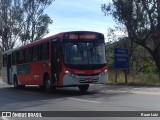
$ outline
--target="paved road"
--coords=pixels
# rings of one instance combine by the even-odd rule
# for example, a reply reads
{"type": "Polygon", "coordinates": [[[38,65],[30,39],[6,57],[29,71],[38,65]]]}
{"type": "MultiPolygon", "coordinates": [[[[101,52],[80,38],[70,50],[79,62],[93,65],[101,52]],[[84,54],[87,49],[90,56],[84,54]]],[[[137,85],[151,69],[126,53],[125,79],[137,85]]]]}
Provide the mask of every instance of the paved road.
{"type": "MultiPolygon", "coordinates": [[[[136,87],[126,86],[104,85],[91,85],[89,90],[87,93],[83,93],[79,92],[78,88],[68,88],[58,89],[56,92],[52,93],[46,93],[37,88],[28,87],[20,90],[15,89],[11,86],[9,86],[5,84],[0,81],[0,111],[160,111],[160,88],[146,87],[136,87]]],[[[94,120],[106,120],[106,118],[101,117],[96,117],[92,118],[90,117],[85,119],[94,120]]],[[[121,117],[116,118],[110,117],[112,118],[107,118],[108,119],[115,120],[113,119],[119,120],[123,120],[134,119],[136,118],[119,118],[121,117]]],[[[142,120],[148,120],[152,119],[148,117],[142,118],[143,117],[137,119],[142,120]]],[[[68,117],[66,118],[55,118],[58,120],[64,119],[65,120],[70,120],[72,119],[68,117]]],[[[86,118],[76,118],[76,120],[81,120],[86,118]]],[[[158,118],[154,118],[154,120],[159,119],[159,116],[158,118]]]]}

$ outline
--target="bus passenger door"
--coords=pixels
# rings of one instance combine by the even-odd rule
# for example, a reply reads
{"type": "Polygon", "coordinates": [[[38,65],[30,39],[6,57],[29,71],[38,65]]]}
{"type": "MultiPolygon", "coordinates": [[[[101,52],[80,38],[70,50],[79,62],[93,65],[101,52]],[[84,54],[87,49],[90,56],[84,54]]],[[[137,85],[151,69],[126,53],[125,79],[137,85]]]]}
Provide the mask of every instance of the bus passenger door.
{"type": "Polygon", "coordinates": [[[11,54],[10,54],[8,55],[7,56],[7,76],[8,84],[11,84],[12,82],[12,77],[11,74],[12,76],[11,71],[12,73],[11,68],[11,54]]]}
{"type": "Polygon", "coordinates": [[[60,81],[60,75],[61,67],[60,60],[61,62],[60,58],[61,60],[60,55],[61,57],[60,52],[60,40],[56,39],[52,41],[51,46],[51,69],[52,81],[53,83],[57,82],[57,84],[59,79],[60,81]]]}

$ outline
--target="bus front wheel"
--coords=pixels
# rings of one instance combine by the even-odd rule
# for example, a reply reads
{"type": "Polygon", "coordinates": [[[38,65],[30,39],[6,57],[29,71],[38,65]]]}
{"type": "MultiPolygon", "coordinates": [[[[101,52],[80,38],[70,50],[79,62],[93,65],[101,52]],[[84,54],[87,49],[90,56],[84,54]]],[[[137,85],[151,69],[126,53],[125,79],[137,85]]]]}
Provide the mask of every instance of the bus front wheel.
{"type": "Polygon", "coordinates": [[[89,86],[89,84],[85,85],[79,85],[78,87],[80,91],[85,92],[88,90],[89,86]]]}

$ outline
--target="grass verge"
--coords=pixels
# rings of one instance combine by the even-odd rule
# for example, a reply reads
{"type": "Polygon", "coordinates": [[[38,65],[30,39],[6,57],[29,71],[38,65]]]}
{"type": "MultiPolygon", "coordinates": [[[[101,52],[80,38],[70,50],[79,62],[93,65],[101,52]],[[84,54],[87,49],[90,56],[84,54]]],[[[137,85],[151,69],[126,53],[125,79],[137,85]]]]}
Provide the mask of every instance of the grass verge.
{"type": "MultiPolygon", "coordinates": [[[[135,73],[133,72],[127,75],[128,81],[128,85],[135,85],[150,86],[160,86],[160,82],[158,74],[152,73],[135,73]]],[[[117,77],[117,82],[116,84],[122,84],[122,85],[126,84],[125,81],[125,76],[123,71],[119,71],[117,77]]],[[[115,75],[115,71],[109,71],[108,76],[109,76],[109,80],[108,83],[111,84],[115,84],[115,75]]]]}

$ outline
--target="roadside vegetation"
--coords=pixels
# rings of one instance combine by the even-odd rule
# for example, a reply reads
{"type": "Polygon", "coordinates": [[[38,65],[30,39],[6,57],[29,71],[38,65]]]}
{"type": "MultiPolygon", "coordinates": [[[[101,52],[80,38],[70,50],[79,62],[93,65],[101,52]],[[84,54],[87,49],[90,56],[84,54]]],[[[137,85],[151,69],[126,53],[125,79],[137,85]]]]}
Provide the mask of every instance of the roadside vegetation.
{"type": "MultiPolygon", "coordinates": [[[[128,48],[129,52],[130,60],[130,67],[128,71],[127,69],[127,79],[128,85],[139,85],[156,86],[160,86],[158,71],[154,62],[147,50],[146,50],[142,47],[134,43],[133,43],[132,47],[133,47],[131,50],[131,42],[128,37],[123,37],[119,39],[114,41],[108,42],[106,44],[106,57],[108,65],[109,71],[109,84],[113,84],[115,83],[116,75],[116,71],[114,67],[114,48],[128,48]]],[[[115,84],[126,84],[125,81],[125,77],[124,70],[118,70],[117,73],[117,83],[115,84]]],[[[113,34],[114,33],[109,33],[112,34],[113,34]]],[[[114,35],[110,35],[112,36],[114,35]]]]}
{"type": "MultiPolygon", "coordinates": [[[[137,74],[132,72],[133,73],[129,73],[128,76],[128,85],[133,85],[148,86],[160,86],[159,77],[158,79],[158,74],[152,73],[144,73],[142,72],[137,74]]],[[[122,71],[118,71],[117,82],[116,84],[122,84],[122,85],[126,84],[125,81],[124,76],[124,72],[122,71]]],[[[115,71],[111,71],[113,70],[109,71],[109,82],[107,83],[111,84],[115,84],[115,71]]]]}
{"type": "MultiPolygon", "coordinates": [[[[107,2],[103,4],[101,8],[104,15],[108,16],[112,16],[117,24],[114,28],[110,28],[108,32],[108,41],[110,41],[106,43],[106,53],[109,69],[110,67],[109,76],[109,81],[110,83],[114,82],[115,78],[114,59],[114,48],[126,48],[129,50],[130,68],[127,72],[128,78],[128,84],[135,83],[133,84],[155,85],[159,85],[160,83],[160,59],[159,61],[160,55],[160,1],[158,0],[148,0],[144,1],[134,0],[112,0],[112,2],[107,2]],[[127,15],[126,13],[127,10],[127,15]],[[115,34],[118,33],[120,34],[115,34]]],[[[118,72],[117,83],[124,83],[125,81],[124,73],[122,70],[118,72]]]]}

